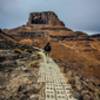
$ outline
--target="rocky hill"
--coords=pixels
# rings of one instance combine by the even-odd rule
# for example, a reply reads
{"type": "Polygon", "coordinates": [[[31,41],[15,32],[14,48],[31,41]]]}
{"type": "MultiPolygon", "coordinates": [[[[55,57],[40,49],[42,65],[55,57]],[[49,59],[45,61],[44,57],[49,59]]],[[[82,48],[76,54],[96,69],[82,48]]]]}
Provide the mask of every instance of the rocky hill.
{"type": "MultiPolygon", "coordinates": [[[[98,94],[100,98],[100,48],[100,37],[99,35],[89,36],[85,33],[77,31],[75,32],[71,29],[65,27],[64,23],[60,20],[54,12],[49,11],[47,12],[34,12],[30,14],[28,21],[25,25],[12,29],[0,30],[0,63],[3,67],[0,66],[1,73],[0,71],[1,76],[0,79],[6,80],[5,81],[5,85],[8,84],[6,79],[7,79],[7,72],[10,76],[9,77],[12,83],[9,83],[9,85],[13,85],[13,80],[11,80],[12,76],[14,78],[9,71],[12,71],[12,74],[16,74],[18,77],[18,71],[20,72],[21,76],[24,72],[21,73],[19,70],[20,68],[17,70],[16,66],[20,66],[16,64],[18,59],[21,60],[26,59],[25,61],[31,62],[30,61],[32,60],[31,55],[31,54],[34,50],[37,51],[33,48],[36,47],[42,48],[49,42],[50,42],[52,49],[50,55],[59,65],[63,72],[66,76],[70,77],[69,82],[73,85],[73,89],[75,89],[76,93],[79,93],[77,95],[85,95],[85,93],[82,93],[87,91],[85,98],[89,98],[87,99],[78,99],[80,100],[100,100],[96,98],[98,94]],[[5,73],[5,77],[3,77],[3,72],[5,72],[5,70],[2,68],[6,69],[6,73],[5,73]],[[5,66],[12,66],[11,68],[7,67],[5,66]],[[77,83],[78,80],[79,84],[75,84],[77,83]],[[30,59],[27,58],[30,57],[30,59]],[[10,58],[9,56],[10,53],[10,58]]],[[[19,96],[23,92],[20,92],[23,87],[20,87],[17,95],[19,96]]],[[[27,71],[31,73],[31,69],[26,69],[23,71],[27,72],[27,71]]],[[[38,56],[34,56],[33,58],[38,61],[38,56]]],[[[35,70],[38,70],[38,67],[36,67],[35,70]]],[[[24,61],[24,68],[26,63],[24,61]]],[[[37,77],[32,74],[34,78],[37,77]]],[[[17,81],[17,78],[13,79],[17,81]]],[[[28,86],[30,84],[27,84],[27,88],[28,86]]],[[[15,86],[16,88],[19,86],[15,86]]],[[[30,99],[26,99],[24,100],[28,100],[30,99]]],[[[29,82],[29,79],[25,79],[28,80],[29,82]]],[[[28,82],[24,81],[26,82],[25,84],[28,82]]],[[[23,84],[25,83],[20,83],[23,84]]],[[[20,99],[23,100],[25,99],[20,99]]]]}

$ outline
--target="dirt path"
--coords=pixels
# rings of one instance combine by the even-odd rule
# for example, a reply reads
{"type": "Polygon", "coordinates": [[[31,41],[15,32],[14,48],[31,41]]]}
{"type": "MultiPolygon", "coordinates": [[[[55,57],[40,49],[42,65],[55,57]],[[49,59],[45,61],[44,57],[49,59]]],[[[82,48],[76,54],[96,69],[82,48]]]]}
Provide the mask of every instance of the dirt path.
{"type": "Polygon", "coordinates": [[[71,92],[72,92],[72,89],[70,84],[67,84],[67,78],[66,80],[63,74],[64,73],[61,73],[59,66],[51,59],[53,58],[48,57],[47,58],[43,52],[40,52],[41,56],[42,54],[43,59],[44,60],[40,62],[39,76],[38,83],[45,83],[44,88],[44,96],[45,100],[76,100],[73,96],[71,92]]]}

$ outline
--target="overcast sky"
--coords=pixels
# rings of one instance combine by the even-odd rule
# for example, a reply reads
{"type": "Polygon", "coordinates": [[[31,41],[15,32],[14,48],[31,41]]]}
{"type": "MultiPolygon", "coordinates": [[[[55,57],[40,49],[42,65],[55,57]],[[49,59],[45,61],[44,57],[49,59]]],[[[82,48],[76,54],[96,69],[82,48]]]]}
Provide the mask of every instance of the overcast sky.
{"type": "Polygon", "coordinates": [[[100,33],[100,0],[0,0],[0,27],[3,28],[11,28],[19,26],[25,24],[27,22],[28,18],[30,12],[43,11],[48,11],[48,10],[56,12],[59,17],[66,25],[66,27],[72,28],[74,30],[79,30],[88,32],[90,34],[96,33],[100,33]]]}

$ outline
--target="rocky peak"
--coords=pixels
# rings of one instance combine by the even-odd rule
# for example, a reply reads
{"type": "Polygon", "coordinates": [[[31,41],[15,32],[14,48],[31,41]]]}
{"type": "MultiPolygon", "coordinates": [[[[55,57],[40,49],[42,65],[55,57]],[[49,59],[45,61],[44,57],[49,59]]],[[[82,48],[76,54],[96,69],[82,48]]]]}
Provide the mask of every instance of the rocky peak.
{"type": "Polygon", "coordinates": [[[27,24],[30,25],[40,25],[40,24],[44,25],[57,26],[65,26],[63,22],[61,21],[60,20],[57,15],[53,12],[51,11],[47,11],[49,12],[34,12],[30,13],[29,19],[27,24]]]}

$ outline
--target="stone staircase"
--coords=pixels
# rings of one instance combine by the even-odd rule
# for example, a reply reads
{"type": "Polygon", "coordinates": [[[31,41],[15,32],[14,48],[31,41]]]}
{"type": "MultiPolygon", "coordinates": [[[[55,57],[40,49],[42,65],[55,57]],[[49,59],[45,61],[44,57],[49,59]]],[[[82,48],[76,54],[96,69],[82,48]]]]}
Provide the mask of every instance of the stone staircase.
{"type": "Polygon", "coordinates": [[[41,53],[42,57],[43,57],[43,61],[40,62],[40,66],[39,73],[38,83],[44,83],[44,99],[47,100],[77,100],[73,97],[72,93],[73,95],[73,91],[72,88],[70,84],[67,84],[67,79],[64,77],[63,72],[62,74],[59,67],[50,57],[46,57],[45,54],[41,53]]]}

